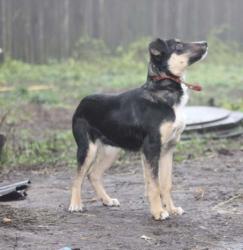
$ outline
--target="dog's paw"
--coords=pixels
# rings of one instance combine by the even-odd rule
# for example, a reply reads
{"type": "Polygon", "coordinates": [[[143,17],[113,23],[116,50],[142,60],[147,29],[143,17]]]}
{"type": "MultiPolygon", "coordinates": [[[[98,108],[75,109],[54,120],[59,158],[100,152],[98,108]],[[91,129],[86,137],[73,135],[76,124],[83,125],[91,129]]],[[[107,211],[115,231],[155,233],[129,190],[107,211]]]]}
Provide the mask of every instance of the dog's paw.
{"type": "Polygon", "coordinates": [[[169,217],[169,213],[166,211],[162,211],[164,212],[161,212],[160,216],[160,220],[164,220],[168,218],[169,217]]]}
{"type": "Polygon", "coordinates": [[[153,215],[153,218],[156,220],[164,220],[168,218],[169,217],[169,213],[165,210],[163,211],[162,211],[156,215],[153,215]]]}
{"type": "Polygon", "coordinates": [[[68,211],[71,212],[84,212],[84,208],[82,204],[76,205],[78,204],[70,204],[68,211]]]}
{"type": "Polygon", "coordinates": [[[180,207],[174,207],[171,211],[172,214],[175,215],[181,215],[185,213],[184,210],[180,207]]]}
{"type": "Polygon", "coordinates": [[[116,198],[112,199],[111,199],[107,201],[103,201],[103,205],[105,206],[112,207],[119,207],[120,205],[120,204],[118,200],[119,199],[114,199],[116,198]]]}

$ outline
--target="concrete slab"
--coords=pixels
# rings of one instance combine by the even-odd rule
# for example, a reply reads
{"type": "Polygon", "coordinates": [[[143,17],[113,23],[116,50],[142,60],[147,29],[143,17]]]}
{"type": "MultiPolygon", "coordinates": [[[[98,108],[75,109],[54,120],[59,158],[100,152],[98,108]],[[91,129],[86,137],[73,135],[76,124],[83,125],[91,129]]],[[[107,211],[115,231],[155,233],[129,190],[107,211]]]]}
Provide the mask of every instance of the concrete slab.
{"type": "Polygon", "coordinates": [[[186,107],[186,123],[188,127],[191,126],[200,125],[213,122],[219,121],[228,118],[231,113],[231,112],[225,109],[215,107],[199,106],[188,106],[190,107],[186,107]]]}
{"type": "Polygon", "coordinates": [[[185,139],[190,139],[192,134],[200,134],[204,136],[210,136],[214,139],[235,137],[243,135],[243,127],[241,126],[243,123],[243,112],[238,112],[230,111],[225,109],[213,107],[198,106],[186,107],[186,125],[185,132],[182,138],[185,139]]]}

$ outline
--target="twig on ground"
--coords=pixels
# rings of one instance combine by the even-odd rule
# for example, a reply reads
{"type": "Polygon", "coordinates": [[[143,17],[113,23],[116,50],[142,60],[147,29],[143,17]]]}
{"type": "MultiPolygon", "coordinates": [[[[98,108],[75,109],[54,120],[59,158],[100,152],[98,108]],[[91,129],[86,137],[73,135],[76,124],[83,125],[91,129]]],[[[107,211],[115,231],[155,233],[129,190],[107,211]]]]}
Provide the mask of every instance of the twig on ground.
{"type": "Polygon", "coordinates": [[[238,194],[234,196],[229,199],[219,203],[212,208],[214,210],[216,210],[222,206],[228,203],[229,203],[234,200],[238,198],[243,198],[243,194],[241,193],[242,194],[238,194]]]}

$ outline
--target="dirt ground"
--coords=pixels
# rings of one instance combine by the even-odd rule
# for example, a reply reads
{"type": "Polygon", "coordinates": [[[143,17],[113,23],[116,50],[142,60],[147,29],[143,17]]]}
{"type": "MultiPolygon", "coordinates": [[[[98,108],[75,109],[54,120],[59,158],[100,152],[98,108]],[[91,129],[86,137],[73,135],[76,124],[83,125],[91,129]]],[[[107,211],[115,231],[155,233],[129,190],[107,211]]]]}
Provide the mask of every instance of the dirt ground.
{"type": "Polygon", "coordinates": [[[69,213],[67,210],[70,192],[70,187],[74,169],[68,169],[63,166],[54,169],[50,167],[43,170],[20,170],[2,174],[1,179],[5,183],[12,181],[19,181],[29,177],[32,182],[27,199],[20,201],[0,203],[0,249],[28,249],[35,250],[42,249],[55,250],[67,246],[74,248],[95,250],[104,249],[169,249],[173,250],[180,249],[243,249],[243,151],[234,152],[212,156],[213,157],[191,160],[175,165],[173,181],[173,196],[176,204],[182,206],[186,213],[181,216],[173,216],[164,221],[154,221],[150,215],[147,201],[144,195],[142,168],[139,161],[130,162],[121,166],[116,166],[107,173],[105,180],[105,186],[112,197],[118,198],[121,204],[120,208],[110,208],[102,206],[100,202],[93,200],[94,194],[88,182],[85,183],[84,193],[87,211],[83,213],[69,213]],[[1,222],[4,217],[10,218],[12,222],[8,225],[1,222]]]}

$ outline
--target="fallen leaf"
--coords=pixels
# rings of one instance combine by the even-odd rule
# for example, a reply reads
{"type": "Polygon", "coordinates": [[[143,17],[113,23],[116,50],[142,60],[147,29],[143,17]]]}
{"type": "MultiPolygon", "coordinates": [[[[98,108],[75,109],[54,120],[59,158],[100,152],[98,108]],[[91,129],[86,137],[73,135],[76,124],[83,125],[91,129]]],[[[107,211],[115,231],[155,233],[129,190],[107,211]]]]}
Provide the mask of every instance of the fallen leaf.
{"type": "Polygon", "coordinates": [[[195,192],[194,194],[194,198],[197,200],[203,199],[205,192],[205,191],[202,187],[198,187],[195,192]]]}

